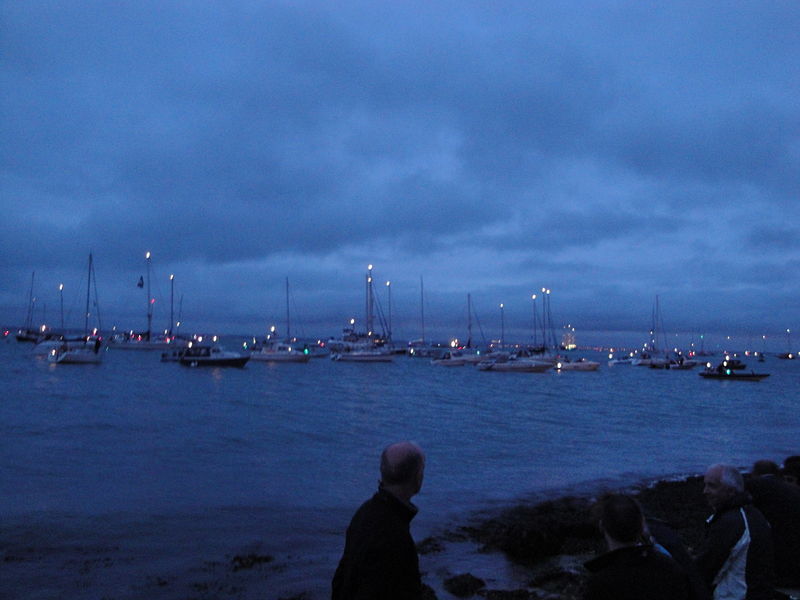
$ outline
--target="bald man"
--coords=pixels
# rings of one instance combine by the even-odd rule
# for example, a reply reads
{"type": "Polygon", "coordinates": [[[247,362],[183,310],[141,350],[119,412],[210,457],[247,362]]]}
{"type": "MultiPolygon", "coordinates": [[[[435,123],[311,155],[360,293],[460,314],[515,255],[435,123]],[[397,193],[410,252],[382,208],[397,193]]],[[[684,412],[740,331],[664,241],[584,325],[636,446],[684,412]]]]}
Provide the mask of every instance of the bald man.
{"type": "Polygon", "coordinates": [[[425,463],[424,453],[416,444],[407,441],[390,445],[383,450],[380,462],[381,478],[378,491],[356,511],[347,530],[344,551],[332,582],[332,600],[419,600],[421,596],[421,582],[416,548],[410,533],[410,523],[418,511],[410,499],[421,490],[425,463]]]}
{"type": "Polygon", "coordinates": [[[703,492],[714,513],[709,517],[706,538],[696,557],[696,564],[713,594],[714,600],[769,600],[773,598],[774,574],[772,540],[769,524],[759,510],[752,505],[750,496],[745,490],[743,477],[735,466],[716,464],[709,467],[705,475],[703,492]]]}

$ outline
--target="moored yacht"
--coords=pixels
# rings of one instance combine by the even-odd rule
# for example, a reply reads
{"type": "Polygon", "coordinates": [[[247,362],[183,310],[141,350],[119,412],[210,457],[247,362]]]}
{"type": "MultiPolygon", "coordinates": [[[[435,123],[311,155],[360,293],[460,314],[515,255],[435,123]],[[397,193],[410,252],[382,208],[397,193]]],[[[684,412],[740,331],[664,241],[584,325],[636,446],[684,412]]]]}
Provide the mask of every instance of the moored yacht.
{"type": "Polygon", "coordinates": [[[184,366],[191,367],[237,367],[242,368],[250,359],[250,354],[235,352],[225,350],[219,346],[205,343],[190,343],[181,353],[177,362],[184,366]]]}
{"type": "Polygon", "coordinates": [[[250,354],[251,360],[263,362],[282,362],[305,363],[309,362],[311,358],[311,353],[308,348],[300,349],[287,342],[272,341],[264,344],[259,348],[252,350],[250,354]]]}
{"type": "MultiPolygon", "coordinates": [[[[90,251],[88,262],[88,271],[84,325],[84,335],[78,342],[63,340],[59,347],[51,349],[47,355],[47,360],[52,363],[65,364],[98,364],[102,362],[103,352],[103,340],[96,329],[89,331],[90,301],[92,286],[95,276],[93,264],[93,256],[90,251]]],[[[97,291],[95,286],[95,295],[94,304],[97,305],[97,291]]]]}

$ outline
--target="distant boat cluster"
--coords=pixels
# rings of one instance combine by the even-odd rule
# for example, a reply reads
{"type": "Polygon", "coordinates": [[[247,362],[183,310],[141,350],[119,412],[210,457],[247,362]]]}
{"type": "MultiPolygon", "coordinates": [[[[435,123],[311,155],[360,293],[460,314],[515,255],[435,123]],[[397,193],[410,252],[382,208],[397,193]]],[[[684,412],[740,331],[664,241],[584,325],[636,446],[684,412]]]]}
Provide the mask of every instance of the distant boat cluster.
{"type": "MultiPolygon", "coordinates": [[[[63,301],[62,306],[62,330],[57,332],[43,325],[37,329],[33,327],[34,278],[32,274],[26,323],[15,335],[17,341],[34,343],[34,355],[46,356],[49,362],[68,364],[96,364],[102,362],[103,349],[145,351],[159,351],[163,362],[175,362],[187,366],[243,367],[250,361],[274,363],[308,363],[312,358],[329,357],[336,362],[392,362],[397,354],[428,358],[433,366],[452,367],[471,365],[482,371],[542,373],[550,370],[559,371],[591,372],[598,370],[600,363],[586,358],[573,358],[565,353],[576,349],[574,328],[568,327],[560,343],[556,341],[549,301],[549,290],[543,289],[541,320],[537,316],[534,302],[534,326],[533,345],[505,344],[501,304],[501,340],[478,346],[472,344],[472,316],[471,297],[467,295],[467,340],[464,345],[455,340],[447,344],[431,344],[422,339],[398,346],[391,338],[391,306],[387,318],[374,292],[372,266],[368,267],[365,280],[366,331],[358,332],[353,318],[338,338],[303,343],[291,335],[291,317],[289,309],[289,282],[286,278],[286,334],[278,337],[275,327],[260,341],[254,338],[239,351],[224,350],[216,336],[184,336],[177,333],[181,322],[174,319],[174,287],[170,295],[170,327],[159,335],[152,332],[153,304],[150,293],[151,257],[149,251],[146,255],[146,276],[139,278],[138,287],[147,287],[147,328],[143,331],[112,332],[104,336],[98,327],[90,328],[92,286],[97,304],[93,256],[89,254],[84,328],[81,334],[67,335],[63,327],[63,301]]],[[[743,373],[744,366],[738,358],[728,355],[715,366],[702,360],[714,354],[702,349],[685,353],[676,348],[667,349],[658,301],[656,296],[648,342],[640,349],[620,355],[612,351],[608,357],[608,366],[626,365],[668,370],[690,370],[705,363],[705,370],[699,374],[707,379],[737,379],[758,381],[769,376],[764,373],[743,373]],[[657,343],[662,335],[664,344],[657,343]]],[[[778,355],[781,359],[795,359],[789,336],[789,351],[778,355]]],[[[747,353],[762,363],[764,352],[747,353]]]]}

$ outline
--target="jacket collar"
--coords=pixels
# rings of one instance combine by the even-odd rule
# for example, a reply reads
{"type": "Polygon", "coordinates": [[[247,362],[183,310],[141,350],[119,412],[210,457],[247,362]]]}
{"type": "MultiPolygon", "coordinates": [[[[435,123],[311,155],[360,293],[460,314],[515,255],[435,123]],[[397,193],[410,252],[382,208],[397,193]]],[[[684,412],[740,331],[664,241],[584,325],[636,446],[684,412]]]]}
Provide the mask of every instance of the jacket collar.
{"type": "Polygon", "coordinates": [[[638,544],[633,546],[627,546],[610,551],[587,561],[584,565],[590,572],[597,572],[615,563],[622,562],[639,561],[653,551],[653,546],[649,544],[638,544]]]}
{"type": "Polygon", "coordinates": [[[724,502],[715,510],[713,514],[708,517],[706,521],[708,524],[712,523],[716,520],[723,514],[731,510],[735,510],[752,503],[752,498],[748,492],[740,492],[730,498],[724,502]]]}
{"type": "Polygon", "coordinates": [[[375,495],[376,498],[387,504],[405,520],[409,522],[416,516],[418,509],[413,503],[402,500],[383,488],[381,485],[375,495]]]}

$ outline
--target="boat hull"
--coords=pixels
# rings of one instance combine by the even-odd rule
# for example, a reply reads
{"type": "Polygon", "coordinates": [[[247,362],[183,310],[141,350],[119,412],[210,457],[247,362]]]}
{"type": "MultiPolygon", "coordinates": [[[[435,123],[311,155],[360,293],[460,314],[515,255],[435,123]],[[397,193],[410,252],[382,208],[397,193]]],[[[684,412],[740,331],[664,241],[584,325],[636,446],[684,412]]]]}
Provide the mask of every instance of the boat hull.
{"type": "Polygon", "coordinates": [[[266,352],[253,352],[250,356],[251,360],[259,362],[271,362],[306,363],[310,361],[311,355],[298,352],[294,353],[266,352]]]}
{"type": "Polygon", "coordinates": [[[63,364],[98,364],[102,362],[102,353],[96,352],[92,349],[70,349],[63,351],[55,349],[48,354],[48,361],[52,363],[63,364]]]}
{"type": "Polygon", "coordinates": [[[699,372],[700,376],[706,379],[728,380],[751,381],[760,381],[770,376],[769,374],[761,373],[744,373],[732,372],[728,373],[708,372],[699,372]]]}
{"type": "Polygon", "coordinates": [[[450,367],[458,367],[465,366],[467,362],[466,360],[456,359],[434,359],[430,361],[433,366],[450,367]]]}
{"type": "Polygon", "coordinates": [[[243,368],[250,359],[250,356],[241,356],[239,357],[210,358],[204,357],[182,357],[178,360],[179,364],[189,367],[232,367],[243,368]]]}
{"type": "Polygon", "coordinates": [[[533,373],[545,372],[554,367],[550,362],[530,361],[525,361],[515,360],[504,362],[487,361],[476,364],[478,369],[484,371],[507,372],[533,373]]]}
{"type": "Polygon", "coordinates": [[[182,342],[176,341],[171,342],[159,341],[136,341],[132,340],[122,341],[112,341],[108,343],[108,348],[117,350],[136,351],[157,351],[155,350],[165,351],[180,348],[186,348],[188,344],[184,341],[182,342]]]}
{"type": "Polygon", "coordinates": [[[573,371],[586,372],[597,371],[601,363],[594,361],[582,361],[580,362],[575,362],[557,363],[554,368],[558,371],[573,371]]]}
{"type": "Polygon", "coordinates": [[[343,362],[393,362],[393,355],[382,353],[371,353],[351,352],[349,353],[335,353],[331,355],[331,360],[343,362]]]}

